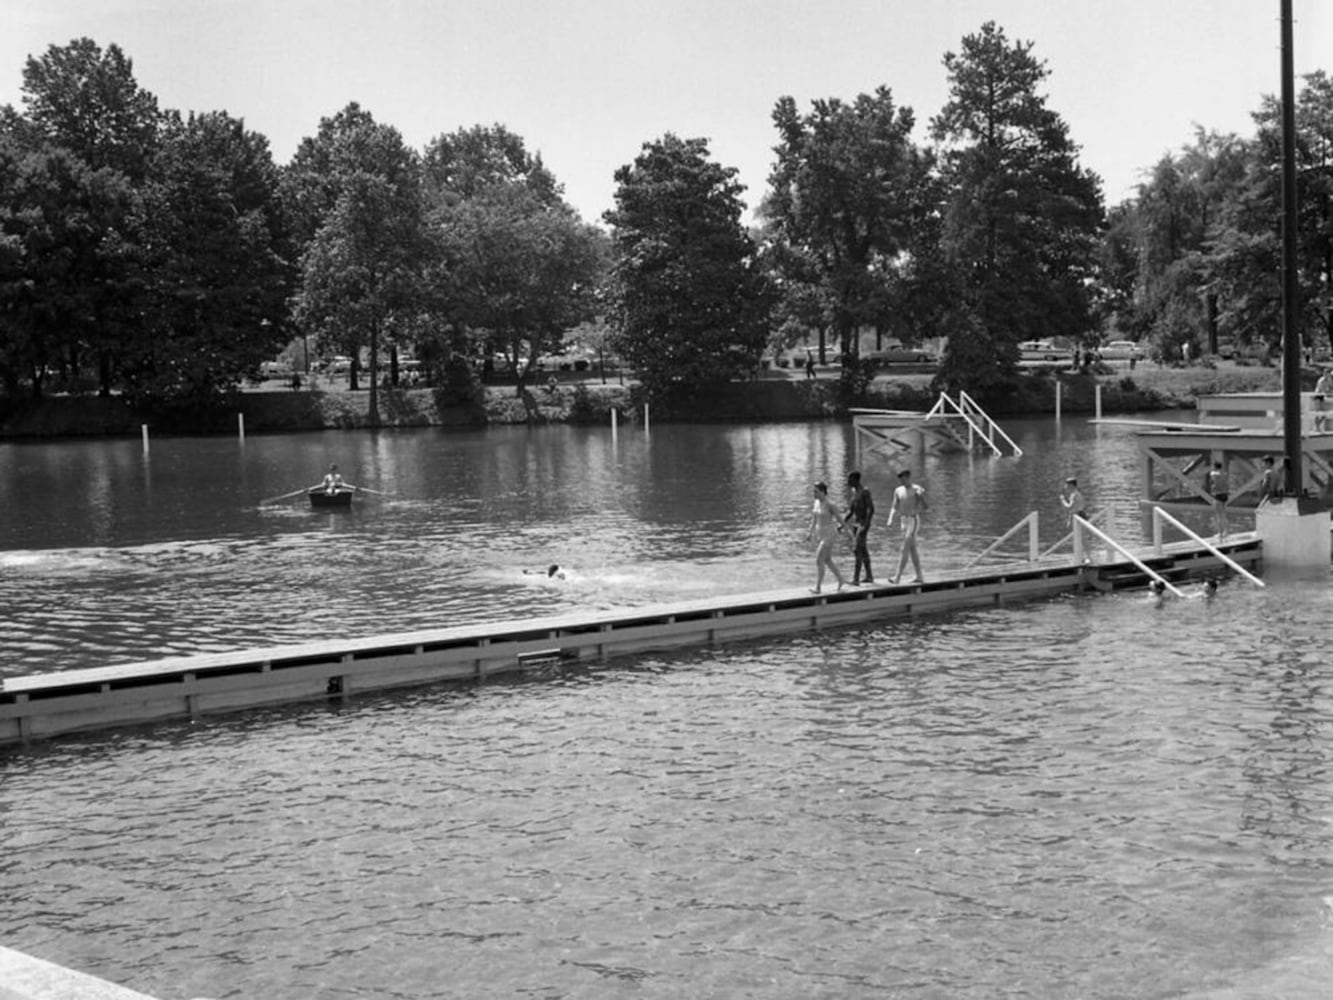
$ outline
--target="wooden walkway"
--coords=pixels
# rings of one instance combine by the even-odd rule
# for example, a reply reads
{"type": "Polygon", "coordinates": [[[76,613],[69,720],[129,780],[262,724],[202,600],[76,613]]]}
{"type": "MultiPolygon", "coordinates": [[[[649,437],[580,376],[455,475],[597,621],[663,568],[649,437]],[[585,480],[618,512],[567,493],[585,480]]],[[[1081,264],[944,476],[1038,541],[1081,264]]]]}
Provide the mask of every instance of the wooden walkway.
{"type": "MultiPolygon", "coordinates": [[[[472,682],[564,661],[599,660],[645,652],[768,638],[823,628],[857,626],[972,607],[996,606],[1086,589],[1110,590],[1147,584],[1147,576],[1130,560],[1076,565],[1067,561],[1050,564],[1024,563],[916,584],[851,588],[814,595],[805,590],[746,594],[620,610],[497,623],[485,623],[369,637],[172,658],[0,680],[0,746],[86,730],[244,710],[285,703],[344,698],[359,692],[443,682],[472,682]]],[[[1196,543],[1180,542],[1136,556],[1153,571],[1173,580],[1228,572],[1217,557],[1196,543]]],[[[1262,549],[1258,536],[1245,532],[1217,547],[1245,568],[1261,567],[1262,549]]]]}

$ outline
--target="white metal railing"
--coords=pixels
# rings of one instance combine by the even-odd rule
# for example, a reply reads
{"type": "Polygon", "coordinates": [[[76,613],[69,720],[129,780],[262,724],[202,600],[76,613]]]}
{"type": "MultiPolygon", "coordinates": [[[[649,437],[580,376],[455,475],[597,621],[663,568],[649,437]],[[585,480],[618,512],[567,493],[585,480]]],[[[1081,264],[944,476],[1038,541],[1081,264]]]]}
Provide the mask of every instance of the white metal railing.
{"type": "Polygon", "coordinates": [[[1163,551],[1162,522],[1165,520],[1195,542],[1201,545],[1235,572],[1261,588],[1265,588],[1266,584],[1216,547],[1193,531],[1176,518],[1158,506],[1153,506],[1153,543],[1155,551],[1160,555],[1163,551]]]}
{"type": "Polygon", "coordinates": [[[1183,593],[1164,577],[1149,567],[1130,551],[1082,517],[1075,515],[1073,518],[1075,559],[1079,562],[1083,562],[1083,544],[1082,531],[1088,531],[1122,555],[1152,579],[1159,582],[1176,597],[1184,597],[1183,593]]]}
{"type": "MultiPolygon", "coordinates": [[[[1023,454],[1022,450],[984,410],[963,390],[959,390],[959,401],[977,413],[985,422],[987,427],[994,433],[1001,437],[1009,446],[1015,457],[1019,457],[1023,454]]],[[[988,436],[988,440],[993,444],[993,439],[988,436]]]]}
{"type": "MultiPolygon", "coordinates": [[[[1043,559],[1051,555],[1057,550],[1073,539],[1075,531],[1071,529],[1055,543],[1039,555],[1038,559],[1043,559]]],[[[1107,510],[1101,510],[1094,513],[1086,519],[1091,524],[1095,524],[1106,519],[1107,515],[1107,510]]]]}
{"type": "Polygon", "coordinates": [[[942,392],[936,402],[923,418],[923,422],[938,416],[947,419],[955,416],[962,419],[968,427],[968,446],[974,443],[973,435],[979,435],[996,457],[1002,457],[1005,452],[994,442],[997,436],[1003,439],[1012,450],[1015,457],[1022,456],[1022,451],[991,417],[984,412],[966,392],[960,391],[958,402],[942,392]],[[953,412],[946,412],[946,404],[953,412]]]}
{"type": "Polygon", "coordinates": [[[1035,562],[1038,558],[1038,511],[1032,511],[975,557],[964,566],[964,571],[970,569],[992,553],[1021,530],[1025,525],[1028,529],[1029,539],[1029,562],[1035,562]]]}

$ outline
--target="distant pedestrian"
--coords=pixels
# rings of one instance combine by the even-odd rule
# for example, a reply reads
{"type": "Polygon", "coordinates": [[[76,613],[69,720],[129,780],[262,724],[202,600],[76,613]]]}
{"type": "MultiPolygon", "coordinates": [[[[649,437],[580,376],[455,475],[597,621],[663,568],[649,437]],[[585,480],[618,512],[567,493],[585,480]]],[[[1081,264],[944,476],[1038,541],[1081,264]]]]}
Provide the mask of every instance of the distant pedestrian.
{"type": "Polygon", "coordinates": [[[1074,517],[1087,518],[1087,512],[1084,498],[1079,488],[1076,477],[1067,477],[1060,498],[1067,515],[1067,526],[1071,531],[1074,526],[1074,517]]]}
{"type": "Polygon", "coordinates": [[[909,558],[916,573],[915,582],[924,582],[917,543],[921,517],[927,507],[923,488],[912,482],[910,469],[905,469],[897,473],[900,485],[895,489],[886,524],[891,527],[895,518],[900,516],[902,525],[902,544],[897,571],[891,583],[898,584],[909,558]]]}
{"type": "Polygon", "coordinates": [[[806,375],[807,379],[813,379],[816,377],[815,372],[815,363],[812,352],[807,349],[807,357],[805,367],[806,375]]]}
{"type": "Polygon", "coordinates": [[[1221,461],[1215,461],[1205,476],[1205,489],[1212,500],[1217,527],[1217,535],[1219,539],[1226,539],[1226,504],[1229,497],[1229,478],[1221,461]]]}
{"type": "Polygon", "coordinates": [[[812,593],[820,594],[826,569],[832,572],[838,582],[838,591],[845,587],[845,580],[831,558],[833,544],[837,534],[843,531],[838,510],[829,499],[827,485],[821,481],[813,486],[814,497],[807,535],[807,542],[813,538],[816,542],[815,560],[817,577],[812,593]]]}
{"type": "Polygon", "coordinates": [[[875,508],[871,492],[862,485],[860,471],[853,471],[846,477],[850,494],[847,513],[843,523],[851,522],[853,530],[853,544],[854,560],[853,585],[874,583],[867,543],[868,531],[871,525],[875,508]],[[862,570],[864,566],[864,578],[862,581],[862,570]]]}

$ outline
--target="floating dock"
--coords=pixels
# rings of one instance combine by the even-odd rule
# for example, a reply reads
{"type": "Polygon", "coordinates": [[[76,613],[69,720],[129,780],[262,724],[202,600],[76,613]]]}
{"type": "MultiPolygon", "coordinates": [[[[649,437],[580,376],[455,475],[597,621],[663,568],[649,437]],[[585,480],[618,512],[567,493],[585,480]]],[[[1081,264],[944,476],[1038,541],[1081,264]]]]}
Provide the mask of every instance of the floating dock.
{"type": "Polygon", "coordinates": [[[826,628],[858,626],[973,607],[991,607],[1089,589],[1106,591],[1147,584],[1148,572],[1172,581],[1232,571],[1220,553],[1239,566],[1257,569],[1262,565],[1262,544],[1252,532],[1210,546],[1196,541],[1167,544],[1119,561],[1037,564],[1032,562],[907,585],[874,585],[820,593],[786,590],[513,622],[486,623],[370,637],[200,655],[23,676],[0,681],[0,746],[76,732],[238,711],[295,702],[343,699],[361,692],[445,682],[472,683],[570,661],[598,661],[643,652],[762,639],[826,628]]]}

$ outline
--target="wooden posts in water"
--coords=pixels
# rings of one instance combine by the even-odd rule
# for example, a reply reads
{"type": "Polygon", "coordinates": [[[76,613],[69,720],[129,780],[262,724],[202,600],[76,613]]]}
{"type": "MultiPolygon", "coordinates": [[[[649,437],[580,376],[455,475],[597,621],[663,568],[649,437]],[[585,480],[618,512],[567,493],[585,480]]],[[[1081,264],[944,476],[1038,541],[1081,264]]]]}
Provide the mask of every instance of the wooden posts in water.
{"type": "Polygon", "coordinates": [[[1057,423],[1061,421],[1062,388],[1062,384],[1057,376],[1055,386],[1055,419],[1057,423]]]}
{"type": "Polygon", "coordinates": [[[1102,385],[1098,382],[1095,387],[1095,417],[1100,420],[1102,416],[1102,385]]]}
{"type": "Polygon", "coordinates": [[[147,455],[149,452],[149,432],[147,424],[142,424],[141,428],[142,448],[143,454],[147,455]]]}
{"type": "Polygon", "coordinates": [[[239,412],[237,413],[238,437],[243,444],[245,438],[244,414],[239,412]]]}

